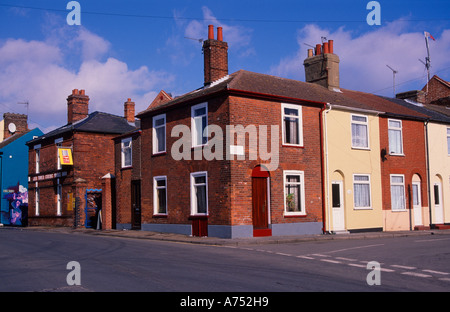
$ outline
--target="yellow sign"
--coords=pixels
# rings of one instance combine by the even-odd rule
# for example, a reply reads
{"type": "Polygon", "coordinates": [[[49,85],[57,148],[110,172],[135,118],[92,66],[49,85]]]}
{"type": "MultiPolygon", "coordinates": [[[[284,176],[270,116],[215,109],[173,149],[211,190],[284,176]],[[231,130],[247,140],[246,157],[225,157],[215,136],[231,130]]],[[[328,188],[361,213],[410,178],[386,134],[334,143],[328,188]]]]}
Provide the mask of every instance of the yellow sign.
{"type": "Polygon", "coordinates": [[[73,165],[72,150],[69,148],[59,148],[58,151],[61,165],[73,165]]]}

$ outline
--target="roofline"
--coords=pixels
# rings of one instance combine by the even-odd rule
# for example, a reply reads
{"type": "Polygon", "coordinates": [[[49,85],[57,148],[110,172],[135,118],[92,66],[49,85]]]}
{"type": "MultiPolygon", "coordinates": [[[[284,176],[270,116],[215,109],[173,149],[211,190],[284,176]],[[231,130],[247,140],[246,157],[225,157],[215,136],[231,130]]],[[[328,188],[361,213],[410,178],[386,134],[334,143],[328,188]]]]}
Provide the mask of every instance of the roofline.
{"type": "Polygon", "coordinates": [[[236,96],[249,97],[266,100],[276,100],[282,102],[286,102],[298,104],[308,105],[312,105],[322,107],[328,103],[316,101],[277,95],[256,92],[229,88],[224,88],[204,95],[200,95],[183,101],[183,100],[172,105],[159,106],[153,109],[141,112],[135,116],[139,118],[146,117],[150,115],[154,115],[165,110],[170,110],[175,108],[179,106],[188,104],[195,103],[209,99],[222,94],[226,94],[229,96],[236,96]]]}

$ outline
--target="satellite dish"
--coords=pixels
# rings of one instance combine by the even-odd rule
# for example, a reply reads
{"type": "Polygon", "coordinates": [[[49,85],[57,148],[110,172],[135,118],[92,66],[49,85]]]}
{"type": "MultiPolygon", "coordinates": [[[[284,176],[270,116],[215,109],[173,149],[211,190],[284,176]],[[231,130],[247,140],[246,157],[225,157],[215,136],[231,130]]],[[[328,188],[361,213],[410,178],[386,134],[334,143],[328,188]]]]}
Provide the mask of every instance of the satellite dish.
{"type": "Polygon", "coordinates": [[[10,123],[8,126],[8,129],[10,133],[15,133],[16,131],[16,125],[14,123],[10,123]]]}

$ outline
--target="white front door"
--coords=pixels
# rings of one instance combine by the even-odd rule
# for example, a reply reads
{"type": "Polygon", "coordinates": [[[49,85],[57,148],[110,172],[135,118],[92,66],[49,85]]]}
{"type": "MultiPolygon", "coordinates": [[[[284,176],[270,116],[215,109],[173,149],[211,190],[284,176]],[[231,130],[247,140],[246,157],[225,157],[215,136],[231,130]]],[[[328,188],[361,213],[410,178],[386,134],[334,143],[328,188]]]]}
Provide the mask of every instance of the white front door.
{"type": "Polygon", "coordinates": [[[412,190],[414,218],[414,226],[423,225],[422,216],[422,208],[420,188],[420,182],[412,182],[412,190]]]}
{"type": "Polygon", "coordinates": [[[435,183],[434,186],[434,213],[434,224],[443,224],[443,211],[442,194],[442,190],[441,183],[435,183]]]}
{"type": "Polygon", "coordinates": [[[344,210],[343,189],[343,181],[333,181],[332,184],[332,209],[333,227],[333,231],[345,231],[345,214],[344,210]]]}

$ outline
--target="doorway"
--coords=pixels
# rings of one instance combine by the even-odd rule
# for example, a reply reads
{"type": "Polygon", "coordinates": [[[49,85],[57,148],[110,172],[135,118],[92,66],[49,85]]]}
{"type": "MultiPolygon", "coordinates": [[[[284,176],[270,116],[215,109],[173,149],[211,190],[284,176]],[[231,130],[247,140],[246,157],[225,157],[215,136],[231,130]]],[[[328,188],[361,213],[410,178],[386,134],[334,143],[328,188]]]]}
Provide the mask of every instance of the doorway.
{"type": "Polygon", "coordinates": [[[343,181],[332,181],[332,207],[333,227],[333,231],[345,231],[345,212],[344,208],[343,185],[343,181]]]}
{"type": "Polygon", "coordinates": [[[141,228],[141,185],[140,180],[133,180],[131,183],[131,207],[132,211],[131,214],[132,218],[131,222],[131,226],[133,230],[140,230],[141,228]]]}
{"type": "Polygon", "coordinates": [[[261,166],[256,166],[252,172],[252,208],[253,236],[271,236],[273,231],[269,227],[269,212],[270,208],[269,199],[269,172],[264,167],[262,170],[261,166]]]}
{"type": "Polygon", "coordinates": [[[414,177],[413,179],[412,186],[412,194],[413,206],[414,222],[414,226],[418,226],[423,225],[422,212],[421,188],[421,182],[419,181],[414,181],[414,177]]]}

